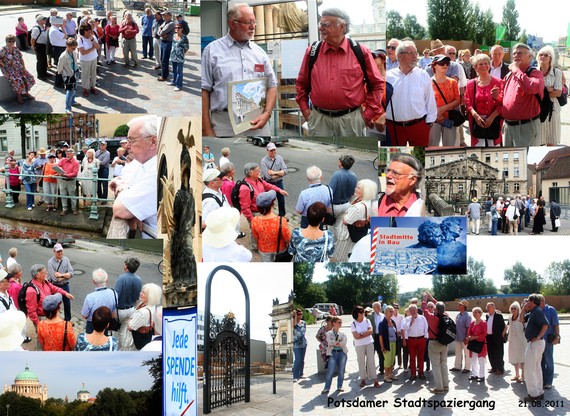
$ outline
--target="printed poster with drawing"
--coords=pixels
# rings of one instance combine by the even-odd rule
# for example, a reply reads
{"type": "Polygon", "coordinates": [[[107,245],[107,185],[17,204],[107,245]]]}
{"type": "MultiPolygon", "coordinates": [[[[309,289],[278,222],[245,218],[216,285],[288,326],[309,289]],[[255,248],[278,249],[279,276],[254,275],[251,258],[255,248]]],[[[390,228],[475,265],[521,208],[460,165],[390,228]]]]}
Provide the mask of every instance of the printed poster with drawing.
{"type": "Polygon", "coordinates": [[[228,83],[228,111],[233,131],[237,135],[251,129],[251,121],[263,113],[265,107],[268,77],[261,77],[256,79],[237,81],[232,81],[228,83]]]}
{"type": "Polygon", "coordinates": [[[371,270],[373,274],[382,274],[386,273],[395,274],[421,275],[434,274],[466,274],[467,268],[467,260],[466,237],[467,221],[465,217],[372,217],[371,222],[372,235],[371,256],[371,270]]]}

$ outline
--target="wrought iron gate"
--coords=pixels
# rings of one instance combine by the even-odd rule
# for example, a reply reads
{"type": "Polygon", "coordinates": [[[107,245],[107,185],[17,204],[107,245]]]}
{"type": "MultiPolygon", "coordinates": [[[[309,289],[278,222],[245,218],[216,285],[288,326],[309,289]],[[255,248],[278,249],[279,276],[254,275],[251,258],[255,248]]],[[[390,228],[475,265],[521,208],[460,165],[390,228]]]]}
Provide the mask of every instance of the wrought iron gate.
{"type": "Polygon", "coordinates": [[[206,283],[206,297],[204,337],[204,394],[203,413],[208,414],[212,409],[233,404],[241,401],[250,402],[250,330],[249,323],[250,313],[249,294],[244,282],[240,275],[232,268],[228,266],[218,266],[210,274],[206,283]],[[246,302],[246,321],[242,326],[238,325],[232,313],[226,314],[222,320],[216,320],[210,312],[211,290],[211,285],[214,275],[221,270],[228,271],[236,277],[242,286],[246,302]]]}

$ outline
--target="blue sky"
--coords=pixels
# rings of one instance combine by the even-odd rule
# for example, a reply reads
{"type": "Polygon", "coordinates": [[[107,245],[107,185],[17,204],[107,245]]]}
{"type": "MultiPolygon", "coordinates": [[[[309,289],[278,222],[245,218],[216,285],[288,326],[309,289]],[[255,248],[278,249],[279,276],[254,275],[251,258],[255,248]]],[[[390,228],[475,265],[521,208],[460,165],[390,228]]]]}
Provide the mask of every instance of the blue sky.
{"type": "Polygon", "coordinates": [[[47,385],[49,398],[63,398],[67,395],[70,401],[74,400],[78,391],[82,388],[82,383],[85,383],[85,388],[91,393],[91,397],[95,397],[98,391],[106,387],[117,388],[122,388],[128,391],[146,390],[150,388],[153,381],[148,372],[148,366],[141,366],[142,362],[156,356],[156,352],[136,352],[5,352],[1,353],[2,370],[0,374],[0,382],[1,386],[13,384],[15,376],[25,369],[26,363],[30,364],[29,369],[37,375],[41,385],[47,385]]]}

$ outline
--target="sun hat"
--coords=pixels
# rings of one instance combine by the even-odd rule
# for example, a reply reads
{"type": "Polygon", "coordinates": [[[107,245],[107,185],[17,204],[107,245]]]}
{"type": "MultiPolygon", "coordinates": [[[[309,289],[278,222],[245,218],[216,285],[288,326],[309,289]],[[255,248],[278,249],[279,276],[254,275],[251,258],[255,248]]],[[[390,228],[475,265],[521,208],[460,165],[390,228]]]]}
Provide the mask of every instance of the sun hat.
{"type": "Polygon", "coordinates": [[[203,243],[211,247],[220,248],[227,246],[237,238],[238,234],[236,227],[240,219],[240,212],[234,208],[224,206],[212,211],[207,218],[207,225],[202,235],[203,243]]]}

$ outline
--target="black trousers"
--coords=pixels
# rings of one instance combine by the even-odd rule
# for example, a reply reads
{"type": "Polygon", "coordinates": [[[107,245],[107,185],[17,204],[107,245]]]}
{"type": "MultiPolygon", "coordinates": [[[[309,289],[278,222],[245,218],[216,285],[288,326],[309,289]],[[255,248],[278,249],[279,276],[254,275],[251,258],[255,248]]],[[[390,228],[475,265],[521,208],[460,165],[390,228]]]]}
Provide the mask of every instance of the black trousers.
{"type": "Polygon", "coordinates": [[[490,364],[492,370],[504,372],[504,344],[501,340],[497,340],[491,335],[487,335],[486,341],[487,339],[488,355],[490,364]]]}
{"type": "Polygon", "coordinates": [[[558,226],[557,228],[555,224],[556,218],[551,216],[550,218],[552,226],[552,231],[557,232],[558,230],[558,226]]]}
{"type": "Polygon", "coordinates": [[[36,66],[36,70],[38,78],[45,78],[47,75],[47,53],[46,44],[40,44],[36,43],[35,46],[36,59],[37,59],[36,66]]]}
{"type": "MultiPolygon", "coordinates": [[[[402,339],[399,337],[398,336],[396,343],[396,356],[397,362],[399,367],[402,367],[402,339]]],[[[407,368],[407,366],[403,367],[406,368],[407,368]]]]}
{"type": "Polygon", "coordinates": [[[377,353],[379,361],[379,369],[380,373],[384,373],[384,358],[383,354],[381,350],[381,347],[379,339],[379,335],[375,334],[373,335],[374,343],[374,348],[377,353]]]}

